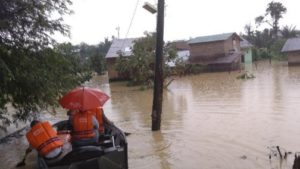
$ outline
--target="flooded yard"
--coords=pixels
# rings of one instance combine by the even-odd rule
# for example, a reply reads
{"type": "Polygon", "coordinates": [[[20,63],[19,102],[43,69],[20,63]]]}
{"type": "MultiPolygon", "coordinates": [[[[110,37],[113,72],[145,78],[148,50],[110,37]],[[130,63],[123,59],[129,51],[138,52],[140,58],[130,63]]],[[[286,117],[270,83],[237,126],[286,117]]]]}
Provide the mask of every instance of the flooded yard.
{"type": "MultiPolygon", "coordinates": [[[[162,121],[161,131],[151,132],[152,89],[141,91],[137,88],[127,87],[124,82],[110,83],[102,83],[108,81],[96,76],[88,85],[98,87],[112,97],[104,106],[105,113],[114,123],[125,131],[132,133],[128,138],[129,152],[129,169],[136,169],[216,169],[256,169],[291,168],[292,154],[287,160],[280,164],[278,159],[274,158],[270,161],[268,155],[270,146],[279,146],[290,152],[300,151],[300,114],[299,110],[300,100],[300,67],[289,67],[285,64],[278,63],[270,65],[261,61],[256,68],[254,66],[249,69],[257,78],[246,80],[235,79],[241,72],[206,73],[176,78],[164,93],[162,121]]],[[[1,154],[0,158],[0,168],[14,168],[15,164],[22,158],[27,145],[26,139],[15,139],[0,145],[1,154]]],[[[55,117],[48,115],[52,122],[65,118],[64,110],[60,110],[60,114],[55,117]]],[[[29,163],[24,168],[33,168],[33,163],[29,163]]],[[[30,160],[36,160],[31,155],[30,160]]]]}

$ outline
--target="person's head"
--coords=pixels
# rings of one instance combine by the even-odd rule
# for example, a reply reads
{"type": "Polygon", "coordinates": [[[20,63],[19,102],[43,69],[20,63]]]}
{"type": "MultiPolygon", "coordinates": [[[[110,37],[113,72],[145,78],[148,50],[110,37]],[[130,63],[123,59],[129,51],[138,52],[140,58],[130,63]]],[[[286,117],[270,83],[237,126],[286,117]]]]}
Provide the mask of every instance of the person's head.
{"type": "Polygon", "coordinates": [[[68,110],[67,113],[68,116],[71,116],[72,114],[72,110],[68,110]]]}
{"type": "Polygon", "coordinates": [[[32,127],[41,121],[37,120],[33,120],[30,125],[30,127],[32,127]]]}
{"type": "Polygon", "coordinates": [[[68,116],[72,116],[78,111],[74,110],[68,110],[67,113],[68,116]]]}

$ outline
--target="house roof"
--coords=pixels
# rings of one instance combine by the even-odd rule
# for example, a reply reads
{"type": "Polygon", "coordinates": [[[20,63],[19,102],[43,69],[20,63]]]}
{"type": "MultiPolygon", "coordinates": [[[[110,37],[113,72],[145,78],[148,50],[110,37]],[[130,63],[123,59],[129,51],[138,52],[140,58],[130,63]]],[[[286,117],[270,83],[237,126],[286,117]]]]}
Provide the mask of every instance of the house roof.
{"type": "Polygon", "coordinates": [[[220,34],[205,36],[197,37],[188,41],[188,45],[189,44],[204,43],[218,41],[222,41],[226,40],[232,36],[235,35],[239,37],[240,38],[236,33],[232,32],[233,33],[228,33],[220,34]]]}
{"type": "Polygon", "coordinates": [[[253,47],[253,46],[250,42],[243,38],[241,38],[242,40],[240,43],[241,48],[244,49],[253,47]]]}
{"type": "Polygon", "coordinates": [[[128,38],[126,39],[114,39],[106,55],[106,58],[112,58],[119,57],[119,53],[122,52],[123,56],[128,56],[132,55],[132,50],[134,43],[134,41],[138,38],[128,38]]]}
{"type": "Polygon", "coordinates": [[[300,49],[300,38],[290,38],[292,39],[288,39],[284,45],[281,51],[282,52],[286,52],[299,51],[300,49]]]}
{"type": "Polygon", "coordinates": [[[203,60],[199,57],[192,58],[192,60],[190,60],[190,63],[200,63],[205,65],[216,64],[224,64],[233,63],[237,58],[241,57],[241,53],[239,52],[232,52],[230,53],[218,55],[216,58],[211,58],[208,60],[203,60]]]}
{"type": "Polygon", "coordinates": [[[208,62],[208,64],[219,64],[230,63],[234,62],[235,59],[241,56],[241,53],[235,53],[237,52],[233,53],[227,55],[223,57],[218,58],[212,61],[208,62]]]}

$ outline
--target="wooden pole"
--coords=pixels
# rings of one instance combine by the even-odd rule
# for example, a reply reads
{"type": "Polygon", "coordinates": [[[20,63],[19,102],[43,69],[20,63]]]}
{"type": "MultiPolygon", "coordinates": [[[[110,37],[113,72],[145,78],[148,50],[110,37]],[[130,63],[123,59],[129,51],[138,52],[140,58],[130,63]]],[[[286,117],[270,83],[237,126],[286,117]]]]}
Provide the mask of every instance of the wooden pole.
{"type": "Polygon", "coordinates": [[[152,131],[155,131],[160,130],[161,120],[162,107],[163,97],[163,48],[164,42],[163,38],[164,32],[164,0],[158,0],[157,22],[156,43],[156,52],[155,69],[154,86],[153,97],[152,116],[152,131]]]}

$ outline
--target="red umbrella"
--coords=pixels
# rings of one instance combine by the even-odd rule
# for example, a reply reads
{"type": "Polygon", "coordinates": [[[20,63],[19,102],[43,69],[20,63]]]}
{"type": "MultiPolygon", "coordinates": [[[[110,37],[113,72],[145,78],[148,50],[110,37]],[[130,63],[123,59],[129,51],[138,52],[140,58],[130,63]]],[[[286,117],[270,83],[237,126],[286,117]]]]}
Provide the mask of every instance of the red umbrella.
{"type": "Polygon", "coordinates": [[[101,90],[95,88],[85,87],[80,87],[75,89],[74,89],[69,92],[60,99],[59,102],[63,108],[69,109],[72,110],[86,110],[93,109],[98,107],[102,107],[104,104],[109,98],[109,96],[101,91],[101,90]]]}

